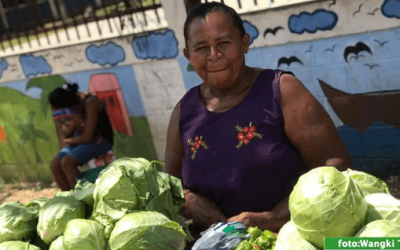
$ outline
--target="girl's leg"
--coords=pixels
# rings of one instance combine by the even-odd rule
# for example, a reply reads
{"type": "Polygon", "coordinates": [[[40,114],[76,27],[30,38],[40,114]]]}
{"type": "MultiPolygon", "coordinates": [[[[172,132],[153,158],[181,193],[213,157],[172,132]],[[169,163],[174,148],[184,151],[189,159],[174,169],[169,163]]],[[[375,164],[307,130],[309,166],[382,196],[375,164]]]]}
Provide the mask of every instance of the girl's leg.
{"type": "Polygon", "coordinates": [[[61,165],[62,159],[56,157],[51,161],[50,165],[53,176],[58,186],[62,191],[66,191],[71,189],[70,185],[64,172],[61,165]]]}
{"type": "Polygon", "coordinates": [[[68,155],[64,156],[61,162],[61,166],[64,173],[69,184],[69,190],[72,189],[74,189],[76,184],[76,178],[80,172],[79,171],[77,167],[79,164],[77,160],[72,156],[71,155],[68,155]]]}

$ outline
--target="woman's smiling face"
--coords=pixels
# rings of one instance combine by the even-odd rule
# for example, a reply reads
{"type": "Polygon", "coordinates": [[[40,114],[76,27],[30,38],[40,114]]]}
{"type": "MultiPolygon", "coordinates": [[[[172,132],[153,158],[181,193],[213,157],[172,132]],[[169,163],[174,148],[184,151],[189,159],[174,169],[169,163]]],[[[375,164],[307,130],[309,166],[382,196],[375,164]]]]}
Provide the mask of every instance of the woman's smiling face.
{"type": "Polygon", "coordinates": [[[244,54],[248,51],[249,43],[249,34],[242,36],[238,28],[233,25],[232,18],[222,12],[213,12],[208,14],[205,18],[195,18],[188,27],[188,40],[186,41],[187,47],[183,52],[193,66],[195,70],[205,83],[215,88],[222,89],[229,88],[240,80],[245,68],[245,58],[244,54]]]}

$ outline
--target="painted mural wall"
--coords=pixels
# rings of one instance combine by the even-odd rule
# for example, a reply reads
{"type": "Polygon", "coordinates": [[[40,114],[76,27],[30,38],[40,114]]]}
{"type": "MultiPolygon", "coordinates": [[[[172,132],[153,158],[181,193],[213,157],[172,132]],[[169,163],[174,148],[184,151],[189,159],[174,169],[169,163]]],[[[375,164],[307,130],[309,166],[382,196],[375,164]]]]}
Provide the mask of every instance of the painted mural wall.
{"type": "MultiPolygon", "coordinates": [[[[81,91],[95,93],[106,102],[115,135],[114,151],[117,157],[127,156],[163,160],[164,156],[168,122],[173,108],[186,91],[202,82],[182,53],[184,43],[182,32],[184,15],[173,15],[171,8],[165,7],[165,12],[169,25],[167,29],[137,35],[8,57],[0,59],[0,175],[7,180],[16,177],[11,173],[16,171],[27,180],[51,179],[48,163],[59,150],[57,138],[47,99],[49,93],[66,81],[78,83],[81,91]]],[[[367,171],[385,178],[400,172],[400,87],[399,76],[400,52],[397,47],[400,39],[400,0],[330,0],[326,1],[313,1],[301,4],[242,15],[246,30],[251,36],[251,48],[246,57],[247,65],[265,68],[277,68],[293,72],[323,105],[331,116],[350,153],[356,168],[367,171]]],[[[181,7],[173,10],[185,10],[181,7]]]]}

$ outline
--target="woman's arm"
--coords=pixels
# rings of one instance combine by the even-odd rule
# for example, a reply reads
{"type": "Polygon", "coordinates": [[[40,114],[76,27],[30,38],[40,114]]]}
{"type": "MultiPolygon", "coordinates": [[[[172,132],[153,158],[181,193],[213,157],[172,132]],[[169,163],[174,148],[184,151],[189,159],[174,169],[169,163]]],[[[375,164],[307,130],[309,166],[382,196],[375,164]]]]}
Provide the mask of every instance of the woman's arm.
{"type": "MultiPolygon", "coordinates": [[[[214,223],[226,221],[226,218],[218,206],[208,198],[184,188],[184,193],[186,202],[181,209],[181,215],[188,219],[192,219],[195,224],[207,227],[214,223]]],[[[182,163],[184,155],[184,147],[180,136],[179,125],[180,103],[178,103],[172,113],[169,124],[167,134],[167,140],[165,154],[165,168],[168,173],[178,178],[182,179],[182,163]]]]}
{"type": "Polygon", "coordinates": [[[88,100],[84,105],[85,113],[85,123],[84,132],[81,134],[71,138],[65,139],[64,140],[65,143],[69,144],[73,144],[73,145],[90,143],[93,140],[97,125],[98,118],[98,114],[101,109],[101,103],[97,96],[91,96],[88,100]]]}
{"type": "Polygon", "coordinates": [[[321,166],[334,166],[342,171],[353,166],[348,153],[334,124],[329,115],[324,108],[319,102],[306,88],[298,79],[291,75],[287,74],[281,75],[280,88],[281,104],[284,121],[284,127],[287,137],[299,152],[304,162],[309,169],[321,166]]]}

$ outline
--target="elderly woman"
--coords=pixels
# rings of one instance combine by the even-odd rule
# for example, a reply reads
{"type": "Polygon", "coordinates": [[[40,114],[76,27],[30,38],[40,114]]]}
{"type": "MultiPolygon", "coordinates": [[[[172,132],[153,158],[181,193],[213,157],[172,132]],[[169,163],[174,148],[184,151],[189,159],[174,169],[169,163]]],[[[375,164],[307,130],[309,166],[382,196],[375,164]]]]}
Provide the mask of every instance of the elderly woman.
{"type": "Polygon", "coordinates": [[[233,9],[222,4],[213,2],[201,5],[188,15],[184,28],[186,46],[184,54],[204,83],[189,90],[173,110],[168,128],[165,161],[167,172],[183,180],[186,203],[181,210],[181,214],[188,219],[193,219],[193,223],[204,228],[214,223],[224,221],[241,221],[247,226],[257,226],[277,233],[282,225],[289,220],[288,197],[299,176],[310,169],[325,165],[336,166],[340,171],[352,166],[349,156],[331,119],[323,107],[292,73],[275,70],[249,67],[245,65],[245,54],[249,49],[249,35],[245,33],[241,18],[233,9]]]}
{"type": "Polygon", "coordinates": [[[78,92],[78,85],[65,83],[62,87],[58,88],[51,92],[48,99],[52,107],[52,115],[56,125],[57,131],[62,149],[51,162],[50,166],[56,182],[62,191],[66,191],[74,188],[76,183],[76,176],[80,173],[77,167],[82,165],[90,160],[106,153],[112,148],[113,142],[113,132],[111,124],[105,109],[104,103],[99,100],[96,95],[78,92]]]}

